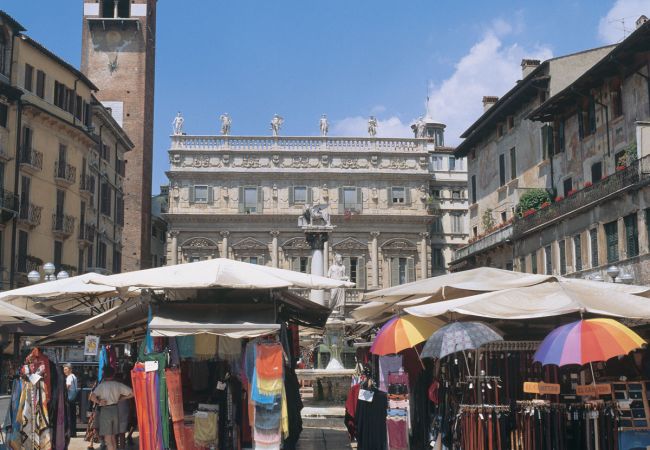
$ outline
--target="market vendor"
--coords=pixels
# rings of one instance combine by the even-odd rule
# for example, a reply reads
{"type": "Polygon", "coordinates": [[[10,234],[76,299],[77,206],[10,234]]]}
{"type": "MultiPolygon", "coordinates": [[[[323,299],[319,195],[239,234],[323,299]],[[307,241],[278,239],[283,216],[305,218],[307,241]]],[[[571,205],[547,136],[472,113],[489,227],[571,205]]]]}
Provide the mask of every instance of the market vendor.
{"type": "Polygon", "coordinates": [[[106,445],[108,450],[116,450],[116,436],[120,431],[120,427],[118,402],[123,399],[133,398],[133,393],[132,389],[122,383],[114,380],[115,372],[110,366],[104,369],[104,377],[102,381],[89,396],[90,400],[98,404],[101,408],[101,412],[99,416],[99,435],[105,438],[106,445]]]}

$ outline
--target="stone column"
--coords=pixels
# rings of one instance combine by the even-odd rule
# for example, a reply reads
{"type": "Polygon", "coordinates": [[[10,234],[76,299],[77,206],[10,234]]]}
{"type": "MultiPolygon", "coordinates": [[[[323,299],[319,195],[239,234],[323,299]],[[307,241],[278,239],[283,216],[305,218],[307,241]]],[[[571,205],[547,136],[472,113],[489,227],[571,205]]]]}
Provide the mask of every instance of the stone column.
{"type": "Polygon", "coordinates": [[[221,231],[220,234],[222,237],[222,253],[219,257],[225,258],[229,258],[229,240],[228,240],[230,232],[228,231],[221,231]]]}
{"type": "Polygon", "coordinates": [[[178,264],[178,236],[179,232],[177,231],[170,231],[169,233],[171,240],[171,265],[175,265],[178,264]]]}
{"type": "Polygon", "coordinates": [[[421,278],[424,279],[428,278],[428,251],[427,244],[429,233],[425,232],[421,232],[419,235],[421,239],[420,244],[420,262],[421,278]]]}
{"type": "MultiPolygon", "coordinates": [[[[325,273],[324,264],[323,252],[325,241],[326,243],[329,237],[329,232],[305,232],[306,239],[312,250],[311,275],[324,276],[325,273]]],[[[311,300],[322,305],[325,305],[325,290],[320,290],[312,289],[310,295],[311,300]]]]}
{"type": "Polygon", "coordinates": [[[279,266],[278,237],[280,233],[278,230],[271,230],[270,233],[272,237],[272,252],[271,250],[272,265],[273,267],[278,268],[279,266]]]}
{"type": "Polygon", "coordinates": [[[323,251],[323,263],[324,271],[328,270],[329,264],[329,254],[330,248],[329,241],[324,242],[323,251]]]}
{"type": "Polygon", "coordinates": [[[639,254],[647,253],[650,249],[650,237],[648,234],[648,229],[646,226],[645,217],[645,213],[644,209],[640,209],[637,214],[638,242],[639,240],[639,254]]]}
{"type": "Polygon", "coordinates": [[[378,288],[380,287],[379,282],[379,255],[378,238],[381,232],[377,231],[371,231],[370,234],[372,238],[371,251],[372,271],[373,283],[373,287],[378,288]]]}

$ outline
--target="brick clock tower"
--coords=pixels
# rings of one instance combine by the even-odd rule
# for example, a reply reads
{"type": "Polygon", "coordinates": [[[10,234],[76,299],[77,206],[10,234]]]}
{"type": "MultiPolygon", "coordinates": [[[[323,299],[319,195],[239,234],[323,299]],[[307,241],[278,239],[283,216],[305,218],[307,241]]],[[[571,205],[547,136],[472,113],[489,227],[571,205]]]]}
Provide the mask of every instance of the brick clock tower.
{"type": "Polygon", "coordinates": [[[123,270],[127,271],[150,267],[151,203],[153,142],[155,54],[156,0],[84,0],[83,7],[82,52],[81,71],[99,87],[98,98],[105,106],[111,108],[113,116],[126,132],[135,145],[134,149],[126,154],[126,166],[124,194],[123,270]]]}

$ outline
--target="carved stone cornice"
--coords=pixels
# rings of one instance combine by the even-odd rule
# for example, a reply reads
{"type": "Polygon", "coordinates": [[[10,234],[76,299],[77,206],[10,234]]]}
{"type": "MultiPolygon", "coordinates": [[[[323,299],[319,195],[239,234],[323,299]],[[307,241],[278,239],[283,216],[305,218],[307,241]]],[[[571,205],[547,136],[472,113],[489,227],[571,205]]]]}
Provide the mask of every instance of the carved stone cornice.
{"type": "Polygon", "coordinates": [[[184,242],[181,246],[184,249],[192,248],[193,249],[217,249],[217,243],[207,238],[197,237],[195,238],[191,238],[184,242]]]}
{"type": "Polygon", "coordinates": [[[400,238],[395,238],[385,242],[381,246],[382,251],[417,251],[417,246],[412,242],[406,239],[400,238]]]}
{"type": "Polygon", "coordinates": [[[368,245],[354,238],[348,237],[336,243],[332,244],[332,249],[337,250],[360,251],[367,252],[368,248],[368,245]]]}
{"type": "Polygon", "coordinates": [[[295,237],[290,239],[283,243],[281,247],[286,251],[297,250],[311,250],[311,247],[304,237],[295,237]]]}
{"type": "Polygon", "coordinates": [[[253,238],[244,238],[230,247],[235,250],[261,250],[268,251],[268,245],[264,243],[253,238]]]}

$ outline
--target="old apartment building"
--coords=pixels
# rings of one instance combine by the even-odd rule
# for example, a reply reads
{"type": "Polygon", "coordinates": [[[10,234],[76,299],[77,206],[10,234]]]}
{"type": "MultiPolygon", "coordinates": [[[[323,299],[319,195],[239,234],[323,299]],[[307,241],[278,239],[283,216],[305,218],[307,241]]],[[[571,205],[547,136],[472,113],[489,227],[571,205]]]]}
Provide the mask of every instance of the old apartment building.
{"type": "Polygon", "coordinates": [[[512,233],[518,204],[525,193],[535,188],[550,189],[553,167],[549,148],[553,140],[548,127],[541,123],[531,121],[528,117],[531,111],[562,90],[610,51],[612,47],[605,47],[543,61],[531,60],[522,60],[522,79],[501,98],[487,96],[483,98],[484,114],[462,134],[463,140],[455,150],[456,157],[467,157],[469,202],[469,244],[455,251],[451,267],[453,271],[483,266],[513,269],[512,233]]]}
{"type": "MultiPolygon", "coordinates": [[[[457,251],[455,263],[458,269],[482,264],[528,272],[608,279],[606,269],[615,263],[621,271],[618,281],[633,281],[639,284],[650,283],[647,258],[649,248],[647,227],[650,223],[649,194],[650,167],[648,161],[650,126],[650,26],[642,17],[636,31],[615,47],[594,51],[601,56],[573,80],[521,109],[521,118],[528,130],[516,129],[516,115],[513,129],[518,136],[517,142],[530,140],[530,146],[499,145],[499,138],[495,138],[492,149],[501,149],[486,159],[480,159],[489,147],[473,146],[463,143],[459,151],[469,153],[470,195],[475,200],[470,207],[474,242],[457,251]],[[524,193],[533,188],[540,188],[535,194],[545,194],[545,198],[523,204],[521,200],[524,193]],[[483,216],[488,209],[506,217],[495,215],[493,230],[485,230],[483,216]],[[525,189],[508,204],[504,203],[513,189],[525,189]],[[498,183],[484,186],[485,178],[495,177],[498,183]],[[509,221],[511,207],[515,208],[515,217],[509,221]],[[513,165],[512,153],[517,160],[513,165]]],[[[509,123],[497,121],[497,133],[507,133],[509,123]]],[[[526,77],[505,98],[523,88],[526,77]]]]}
{"type": "Polygon", "coordinates": [[[4,12],[0,12],[0,184],[2,191],[0,238],[0,259],[2,286],[6,288],[25,284],[28,271],[41,269],[44,262],[54,262],[57,271],[64,270],[73,275],[96,269],[108,272],[121,271],[121,240],[123,221],[123,183],[124,155],[133,145],[107,110],[94,98],[96,86],[79,71],[25,34],[22,26],[4,12]]]}

